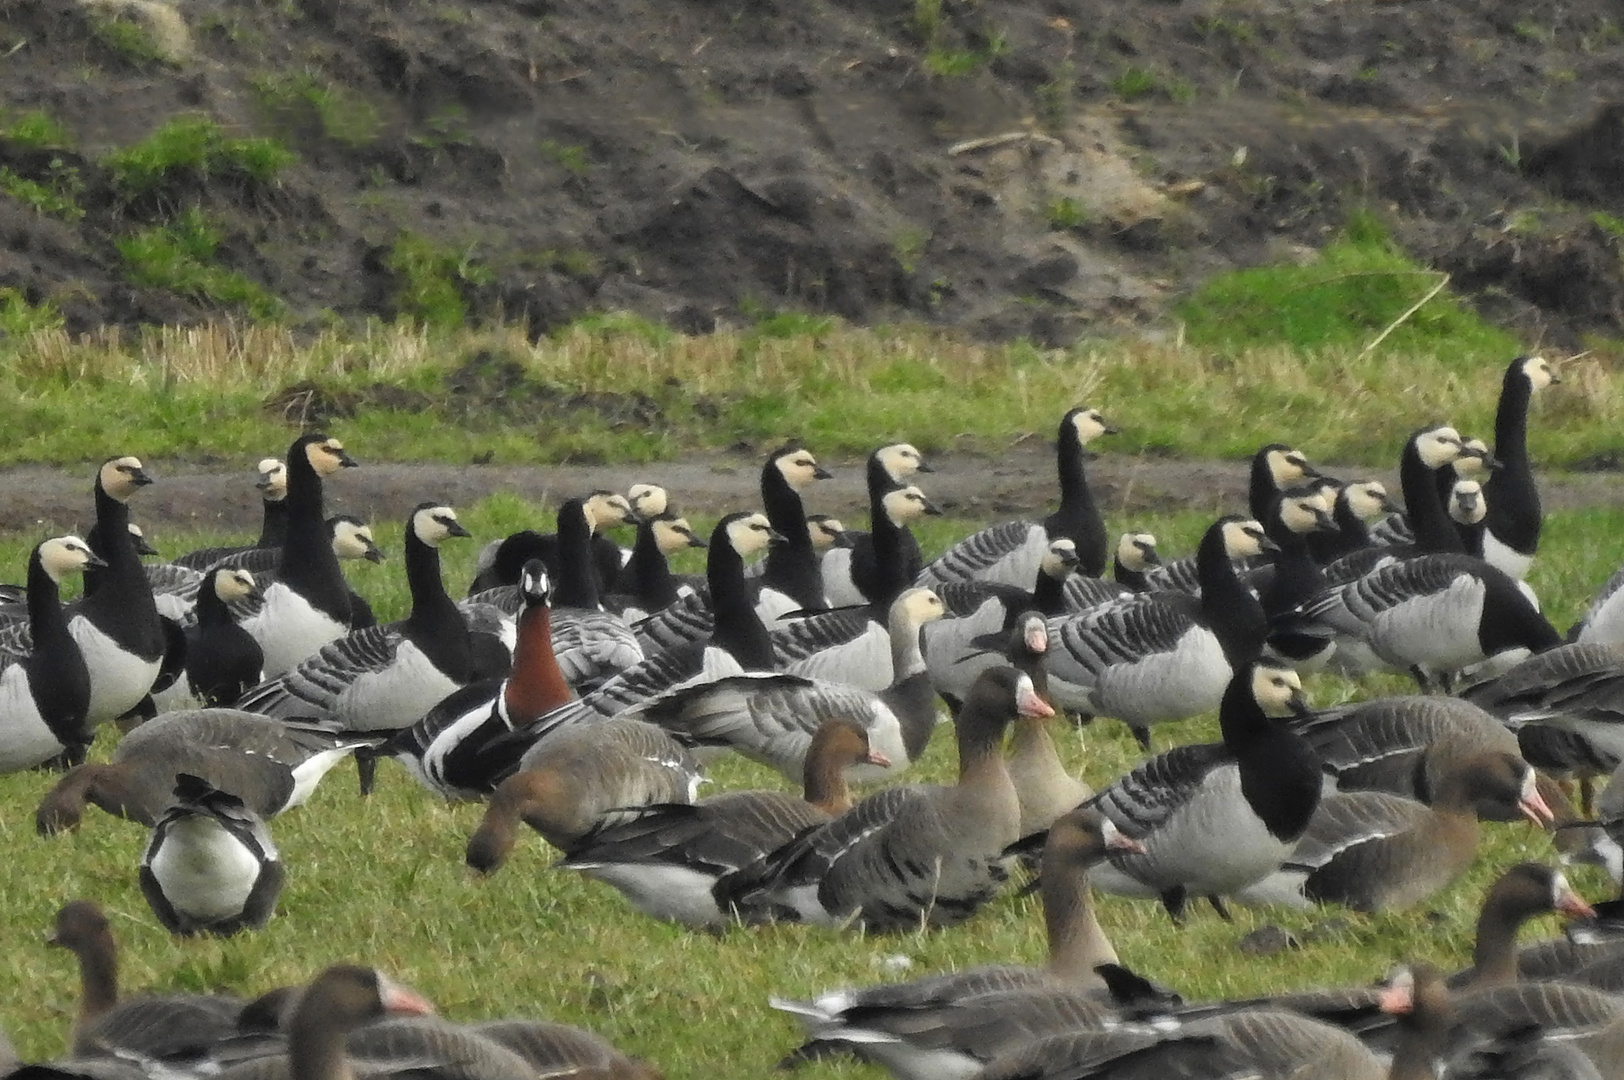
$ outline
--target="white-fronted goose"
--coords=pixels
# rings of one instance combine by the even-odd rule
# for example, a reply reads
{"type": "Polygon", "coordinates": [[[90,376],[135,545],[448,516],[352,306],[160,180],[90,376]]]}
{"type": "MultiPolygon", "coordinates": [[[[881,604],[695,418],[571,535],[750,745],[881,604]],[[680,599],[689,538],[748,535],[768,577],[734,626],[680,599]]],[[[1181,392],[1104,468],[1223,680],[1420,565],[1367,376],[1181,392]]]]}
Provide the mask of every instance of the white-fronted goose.
{"type": "Polygon", "coordinates": [[[185,936],[206,932],[221,936],[264,927],[274,912],[286,874],[264,820],[235,795],[223,792],[194,775],[178,775],[172,802],[155,823],[140,864],[141,889],[158,920],[173,934],[185,936]]]}
{"type": "Polygon", "coordinates": [[[1477,990],[1516,983],[1519,978],[1518,934],[1524,923],[1540,915],[1555,912],[1577,919],[1595,918],[1595,912],[1571,887],[1561,871],[1536,863],[1521,863],[1505,871],[1490,888],[1484,899],[1476,926],[1472,966],[1449,978],[1450,984],[1457,989],[1477,990]]]}
{"type": "Polygon", "coordinates": [[[718,879],[768,855],[807,829],[821,825],[852,807],[845,771],[861,763],[883,768],[891,763],[871,746],[865,729],[845,719],[831,719],[818,729],[805,756],[802,797],[778,791],[729,792],[693,803],[659,804],[642,808],[632,820],[598,830],[557,864],[613,886],[640,910],[653,917],[692,926],[725,926],[732,916],[719,906],[712,892],[718,879]]]}
{"type": "Polygon", "coordinates": [[[1464,690],[1463,697],[1489,711],[1520,733],[1533,726],[1545,726],[1572,733],[1588,745],[1604,772],[1609,772],[1624,760],[1624,647],[1600,644],[1567,644],[1531,657],[1502,674],[1464,690]]]}
{"type": "Polygon", "coordinates": [[[338,441],[322,434],[308,434],[294,441],[287,456],[288,523],[276,580],[264,586],[263,608],[242,622],[263,648],[265,674],[274,679],[328,643],[348,633],[351,623],[350,590],[335,556],[323,509],[323,479],[356,464],[338,441]]]}
{"type": "Polygon", "coordinates": [[[786,612],[798,610],[818,611],[827,606],[819,557],[813,546],[800,493],[816,481],[832,477],[799,442],[792,441],[772,451],[762,469],[760,481],[762,504],[772,529],[785,539],[767,552],[756,598],[756,610],[764,623],[770,623],[786,612]]]}
{"type": "Polygon", "coordinates": [[[169,687],[154,692],[153,699],[159,712],[196,708],[230,706],[262,679],[263,653],[257,641],[233,619],[230,606],[234,601],[255,599],[262,594],[251,572],[218,566],[206,572],[207,584],[200,590],[195,607],[196,623],[184,630],[185,646],[184,668],[169,687]]]}
{"type": "Polygon", "coordinates": [[[869,796],[840,818],[794,841],[755,865],[718,881],[716,898],[725,905],[825,925],[861,924],[872,933],[951,925],[966,919],[994,896],[1004,879],[1002,852],[1018,838],[1019,804],[1000,750],[1006,728],[1017,715],[1052,712],[1034,692],[1030,679],[1009,667],[991,669],[980,677],[956,722],[960,764],[958,785],[895,786],[869,796]]]}
{"type": "Polygon", "coordinates": [[[1098,578],[1107,565],[1108,545],[1104,524],[1087,481],[1084,465],[1087,444],[1099,436],[1114,433],[1097,410],[1078,407],[1065,413],[1058,427],[1057,456],[1061,499],[1056,511],[1040,522],[1010,521],[988,527],[960,541],[923,569],[916,582],[924,587],[957,580],[984,580],[1024,587],[1035,578],[1040,562],[1051,541],[1064,536],[1077,544],[1081,572],[1098,578]]]}
{"type": "Polygon", "coordinates": [[[1526,446],[1527,413],[1533,393],[1559,381],[1543,357],[1517,357],[1505,371],[1496,415],[1494,455],[1504,467],[1490,475],[1483,488],[1488,507],[1483,556],[1489,563],[1515,579],[1524,579],[1537,551],[1542,525],[1542,509],[1526,446]]]}
{"type": "MultiPolygon", "coordinates": [[[[1007,766],[1016,788],[1021,810],[1020,834],[1024,838],[1048,830],[1053,822],[1094,795],[1092,787],[1069,773],[1060,758],[1050,731],[1051,717],[1021,716],[1014,722],[1008,748],[1007,766]]],[[[1041,665],[1048,648],[1047,623],[1039,613],[1031,610],[1017,617],[1015,625],[1009,633],[1008,660],[1021,670],[1037,669],[1032,675],[1037,692],[1047,700],[1047,681],[1041,665]]]]}
{"type": "Polygon", "coordinates": [[[172,564],[202,572],[227,557],[251,550],[279,550],[285,538],[287,523],[287,471],[283,462],[275,458],[265,458],[258,463],[255,486],[262,494],[262,522],[259,537],[251,545],[221,546],[197,549],[171,560],[172,564]]]}
{"type": "Polygon", "coordinates": [[[471,1032],[507,1047],[531,1065],[538,1076],[563,1080],[661,1080],[659,1073],[649,1065],[626,1055],[599,1036],[579,1028],[544,1021],[511,1019],[481,1022],[468,1027],[471,1032]]]}
{"type": "Polygon", "coordinates": [[[83,540],[70,535],[45,540],[34,548],[29,559],[26,597],[31,648],[20,656],[0,652],[0,773],[35,767],[64,753],[75,763],[83,761],[94,734],[86,719],[92,696],[89,670],[60,603],[59,585],[63,575],[103,563],[83,540]]]}
{"type": "Polygon", "coordinates": [[[1098,794],[1092,802],[1123,832],[1145,846],[1144,854],[1116,854],[1095,873],[1096,884],[1108,891],[1159,897],[1175,920],[1180,919],[1188,896],[1222,896],[1258,881],[1284,862],[1310,822],[1321,795],[1320,761],[1307,744],[1273,719],[1307,711],[1297,673],[1275,661],[1260,660],[1239,667],[1223,696],[1219,717],[1224,742],[1178,747],[1151,759],[1098,794]]]}
{"type": "Polygon", "coordinates": [[[886,499],[891,493],[911,487],[910,478],[917,473],[933,471],[916,448],[904,442],[878,448],[869,455],[864,472],[871,517],[871,532],[848,532],[845,543],[834,546],[821,555],[824,589],[832,606],[888,605],[897,593],[913,582],[923,563],[920,548],[907,524],[918,515],[909,516],[897,498],[886,499]]]}
{"type": "Polygon", "coordinates": [[[467,865],[482,873],[491,873],[503,865],[516,843],[518,826],[522,823],[537,831],[548,843],[566,854],[600,829],[634,818],[640,806],[692,802],[703,776],[698,762],[666,733],[651,724],[629,719],[615,719],[599,723],[569,727],[552,734],[526,752],[519,771],[498,785],[466,849],[467,865]]]}
{"type": "Polygon", "coordinates": [[[335,721],[350,731],[397,730],[408,726],[450,693],[474,680],[477,673],[470,634],[461,612],[446,593],[440,572],[439,544],[448,538],[469,536],[450,507],[423,502],[408,517],[405,542],[405,565],[412,598],[411,614],[403,621],[351,633],[325,646],[286,673],[245,693],[238,704],[243,710],[279,717],[300,717],[335,721]]]}

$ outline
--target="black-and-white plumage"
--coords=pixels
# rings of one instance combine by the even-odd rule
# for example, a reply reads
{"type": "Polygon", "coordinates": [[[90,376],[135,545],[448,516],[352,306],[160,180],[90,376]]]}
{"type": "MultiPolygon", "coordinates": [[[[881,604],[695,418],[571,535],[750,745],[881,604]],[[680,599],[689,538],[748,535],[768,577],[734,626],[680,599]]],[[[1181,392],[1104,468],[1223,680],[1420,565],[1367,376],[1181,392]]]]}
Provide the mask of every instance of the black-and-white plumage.
{"type": "Polygon", "coordinates": [[[253,575],[246,570],[218,567],[205,572],[209,583],[199,592],[195,606],[196,622],[184,630],[185,646],[184,668],[169,687],[153,692],[154,703],[160,712],[194,708],[230,706],[262,679],[263,655],[258,642],[232,618],[230,603],[240,600],[250,600],[261,594],[253,575]]]}
{"type": "Polygon", "coordinates": [[[704,548],[707,544],[693,530],[686,519],[672,511],[666,510],[641,519],[632,551],[616,580],[614,591],[605,602],[627,623],[636,622],[694,592],[694,586],[671,571],[667,557],[688,548],[704,548]]]}
{"type": "Polygon", "coordinates": [[[1490,475],[1483,488],[1489,509],[1484,538],[1484,559],[1518,581],[1525,577],[1537,550],[1542,526],[1542,509],[1526,446],[1527,413],[1533,393],[1559,381],[1544,358],[1533,356],[1516,358],[1505,372],[1496,416],[1494,455],[1504,467],[1490,475]]]}
{"type": "Polygon", "coordinates": [[[1077,545],[1081,573],[1096,577],[1104,572],[1109,552],[1104,523],[1090,490],[1084,468],[1087,444],[1097,437],[1115,432],[1096,409],[1078,408],[1067,412],[1059,424],[1057,452],[1061,497],[1058,509],[1040,522],[1013,521],[991,526],[962,540],[924,568],[915,583],[928,587],[956,580],[984,580],[1024,587],[1033,580],[1050,541],[1060,537],[1070,538],[1077,545]]]}
{"type": "Polygon", "coordinates": [[[1338,531],[1334,533],[1316,533],[1309,536],[1309,546],[1316,563],[1322,567],[1353,552],[1372,545],[1369,523],[1395,512],[1397,508],[1390,498],[1385,485],[1377,480],[1345,483],[1337,490],[1333,505],[1333,519],[1338,531]]]}
{"type": "Polygon", "coordinates": [[[91,694],[90,674],[59,601],[59,583],[64,574],[81,571],[102,562],[79,537],[63,536],[46,540],[35,547],[29,559],[26,597],[31,648],[25,654],[0,654],[0,773],[31,768],[65,753],[74,761],[82,761],[94,735],[86,720],[91,694]]]}
{"type": "Polygon", "coordinates": [[[773,530],[785,539],[766,553],[755,606],[763,622],[770,624],[781,615],[795,610],[820,610],[827,605],[818,554],[813,545],[800,494],[814,482],[831,476],[801,444],[792,441],[772,451],[762,469],[760,484],[763,507],[773,530]]]}
{"type": "MultiPolygon", "coordinates": [[[[1118,587],[1134,592],[1143,592],[1150,589],[1147,574],[1162,564],[1155,535],[1144,532],[1128,532],[1120,536],[1113,559],[1112,576],[1118,587]]],[[[1104,580],[1078,577],[1067,581],[1067,605],[1072,610],[1082,610],[1098,602],[1099,591],[1089,587],[1090,582],[1104,580]]]]}
{"type": "Polygon", "coordinates": [[[400,622],[351,633],[327,645],[283,675],[250,690],[238,703],[242,709],[267,715],[334,720],[350,731],[396,730],[408,726],[432,706],[479,675],[471,634],[461,612],[444,591],[438,546],[446,538],[469,536],[451,508],[426,502],[413,510],[406,525],[405,564],[413,604],[410,615],[400,622]]]}
{"type": "MultiPolygon", "coordinates": [[[[565,570],[560,560],[558,535],[524,530],[488,544],[478,555],[476,574],[468,590],[469,598],[494,589],[515,587],[524,564],[533,558],[542,560],[554,578],[559,579],[565,570]]],[[[590,563],[593,567],[593,585],[601,592],[612,585],[623,564],[622,549],[602,532],[607,528],[633,522],[636,515],[628,498],[611,491],[599,489],[581,499],[582,508],[592,534],[590,563]]],[[[645,498],[663,498],[663,490],[646,485],[652,492],[645,493],[645,498]]]]}
{"type": "Polygon", "coordinates": [[[262,496],[262,521],[260,534],[252,545],[225,546],[197,549],[171,560],[174,565],[198,571],[205,570],[227,557],[251,550],[279,551],[285,538],[287,522],[287,472],[283,462],[275,458],[264,458],[258,464],[256,486],[262,496]]]}
{"type": "Polygon", "coordinates": [[[848,532],[845,543],[833,545],[820,555],[825,591],[831,605],[838,607],[872,604],[883,610],[921,572],[922,554],[908,524],[918,516],[907,512],[909,508],[894,500],[887,502],[888,493],[910,487],[910,478],[917,473],[934,471],[914,445],[898,442],[877,449],[870,454],[865,467],[865,481],[871,515],[871,532],[848,532]]]}
{"type": "Polygon", "coordinates": [[[185,935],[207,932],[222,936],[265,926],[273,913],[286,875],[263,819],[245,806],[239,797],[216,789],[200,778],[184,774],[176,780],[173,803],[156,822],[141,861],[140,876],[141,889],[158,920],[174,934],[185,935]]]}
{"type": "Polygon", "coordinates": [[[1261,447],[1253,456],[1249,472],[1248,493],[1248,507],[1252,518],[1261,521],[1266,519],[1273,500],[1289,489],[1320,477],[1320,473],[1308,461],[1302,453],[1285,444],[1273,443],[1261,447]]]}
{"type": "Polygon", "coordinates": [[[1238,667],[1220,706],[1221,743],[1181,746],[1151,759],[1098,794],[1091,802],[1125,834],[1144,845],[1144,854],[1116,854],[1093,874],[1096,886],[1107,891],[1159,897],[1170,913],[1179,919],[1189,896],[1224,896],[1259,881],[1283,862],[1307,827],[1321,796],[1320,761],[1306,743],[1272,718],[1307,712],[1299,679],[1290,668],[1273,661],[1262,660],[1238,667]]]}

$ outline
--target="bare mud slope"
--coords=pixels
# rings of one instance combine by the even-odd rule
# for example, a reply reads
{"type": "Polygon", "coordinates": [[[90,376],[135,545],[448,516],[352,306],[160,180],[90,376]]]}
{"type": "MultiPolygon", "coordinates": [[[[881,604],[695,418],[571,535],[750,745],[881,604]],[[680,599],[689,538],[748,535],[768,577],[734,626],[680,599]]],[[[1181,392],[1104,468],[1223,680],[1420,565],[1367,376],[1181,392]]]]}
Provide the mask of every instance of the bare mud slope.
{"type": "Polygon", "coordinates": [[[261,288],[250,300],[301,318],[465,309],[527,318],[538,332],[592,309],[629,309],[689,331],[784,309],[830,312],[856,321],[919,319],[1050,342],[1155,319],[1179,292],[1215,270],[1297,256],[1322,244],[1354,205],[1374,207],[1416,258],[1448,273],[1497,319],[1546,342],[1619,335],[1624,321],[1624,15],[1616,0],[1329,0],[864,0],[3,0],[0,5],[0,196],[0,285],[58,304],[71,326],[201,319],[244,299],[230,272],[261,288]],[[186,246],[167,277],[132,242],[199,205],[214,236],[186,246]],[[192,154],[112,157],[179,117],[191,122],[192,154]],[[61,131],[18,135],[18,119],[41,109],[61,131]],[[284,162],[243,142],[263,136],[297,155],[284,162]]]}

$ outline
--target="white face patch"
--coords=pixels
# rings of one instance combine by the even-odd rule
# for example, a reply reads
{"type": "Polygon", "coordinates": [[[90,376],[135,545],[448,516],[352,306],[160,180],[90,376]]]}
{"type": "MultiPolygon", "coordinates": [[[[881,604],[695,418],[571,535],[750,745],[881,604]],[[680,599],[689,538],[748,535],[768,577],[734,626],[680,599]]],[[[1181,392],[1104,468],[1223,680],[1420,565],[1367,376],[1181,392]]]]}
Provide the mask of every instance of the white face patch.
{"type": "Polygon", "coordinates": [[[1464,448],[1460,436],[1455,429],[1446,426],[1430,430],[1417,437],[1416,445],[1418,453],[1423,463],[1430,469],[1437,469],[1459,460],[1464,448]]]}
{"type": "Polygon", "coordinates": [[[1224,527],[1223,534],[1226,554],[1233,560],[1261,555],[1263,532],[1261,525],[1254,521],[1228,522],[1224,527]]]}
{"type": "Polygon", "coordinates": [[[1383,513],[1383,501],[1387,495],[1385,486],[1373,480],[1350,485],[1347,489],[1347,502],[1354,515],[1362,520],[1372,520],[1383,513]]]}
{"type": "Polygon", "coordinates": [[[882,503],[891,522],[900,526],[917,520],[928,513],[928,503],[922,491],[916,485],[890,491],[884,496],[882,503]]]}
{"type": "Polygon", "coordinates": [[[877,454],[880,464],[894,480],[902,480],[918,472],[922,463],[922,456],[916,448],[909,444],[899,443],[882,448],[877,454]]]}
{"type": "Polygon", "coordinates": [[[791,488],[801,490],[813,483],[817,478],[818,465],[815,459],[808,451],[798,450],[781,456],[775,461],[779,471],[791,488]]]}
{"type": "Polygon", "coordinates": [[[92,554],[88,546],[81,538],[69,535],[50,539],[42,543],[40,549],[41,566],[53,581],[59,582],[65,574],[82,570],[90,564],[92,554]]]}
{"type": "Polygon", "coordinates": [[[748,556],[766,549],[770,542],[771,526],[764,514],[756,513],[730,523],[727,530],[730,543],[741,556],[748,556]]]}
{"type": "Polygon", "coordinates": [[[419,540],[432,547],[438,547],[442,541],[454,535],[463,535],[454,510],[446,505],[421,509],[413,515],[413,531],[419,540]]]}
{"type": "Polygon", "coordinates": [[[642,483],[634,485],[628,489],[627,502],[635,513],[646,518],[655,517],[666,512],[668,508],[668,494],[664,488],[653,484],[642,483]]]}
{"type": "Polygon", "coordinates": [[[597,493],[589,497],[583,505],[589,525],[596,531],[618,524],[628,522],[632,516],[631,504],[623,497],[616,494],[597,493]]]}
{"type": "Polygon", "coordinates": [[[1554,380],[1554,375],[1547,361],[1537,356],[1526,359],[1522,366],[1524,375],[1528,378],[1532,390],[1539,391],[1551,385],[1554,380]]]}
{"type": "Polygon", "coordinates": [[[1273,450],[1267,455],[1266,460],[1271,476],[1277,487],[1287,487],[1306,477],[1306,458],[1295,450],[1273,450]]]}
{"type": "Polygon", "coordinates": [[[1109,426],[1097,410],[1090,409],[1081,411],[1074,415],[1072,423],[1078,439],[1081,444],[1086,445],[1095,439],[1109,432],[1109,426]]]}

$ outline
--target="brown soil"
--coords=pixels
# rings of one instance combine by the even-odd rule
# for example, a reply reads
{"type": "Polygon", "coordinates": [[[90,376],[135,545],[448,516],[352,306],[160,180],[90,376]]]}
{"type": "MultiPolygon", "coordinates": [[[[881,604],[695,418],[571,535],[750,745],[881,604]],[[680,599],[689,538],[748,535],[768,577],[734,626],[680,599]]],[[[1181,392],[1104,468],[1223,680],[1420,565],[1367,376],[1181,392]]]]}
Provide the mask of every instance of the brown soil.
{"type": "Polygon", "coordinates": [[[179,13],[155,24],[168,59],[140,59],[98,37],[86,0],[10,0],[0,7],[0,107],[49,110],[73,131],[73,147],[39,152],[0,141],[0,166],[39,182],[76,170],[86,217],[75,225],[36,215],[0,194],[0,286],[59,303],[71,326],[207,318],[206,300],[128,284],[114,240],[195,201],[226,228],[218,259],[284,298],[296,318],[396,314],[403,282],[388,256],[404,229],[428,238],[468,272],[455,284],[471,308],[527,318],[537,333],[590,309],[629,309],[691,331],[780,309],[811,309],[862,321],[915,318],[1048,343],[1155,319],[1179,291],[1215,270],[1296,255],[1320,245],[1353,205],[1374,206],[1416,257],[1448,271],[1498,319],[1558,344],[1624,325],[1624,277],[1615,222],[1624,215],[1624,39],[1616,0],[1138,0],[1018,0],[990,6],[954,1],[612,0],[566,5],[547,0],[187,0],[97,0],[100,9],[179,13]],[[181,112],[208,113],[234,134],[270,133],[298,150],[301,161],[268,187],[231,172],[175,178],[141,199],[122,199],[98,160],[181,112]],[[303,75],[344,92],[325,122],[311,105],[257,94],[254,81],[303,75]]]}

